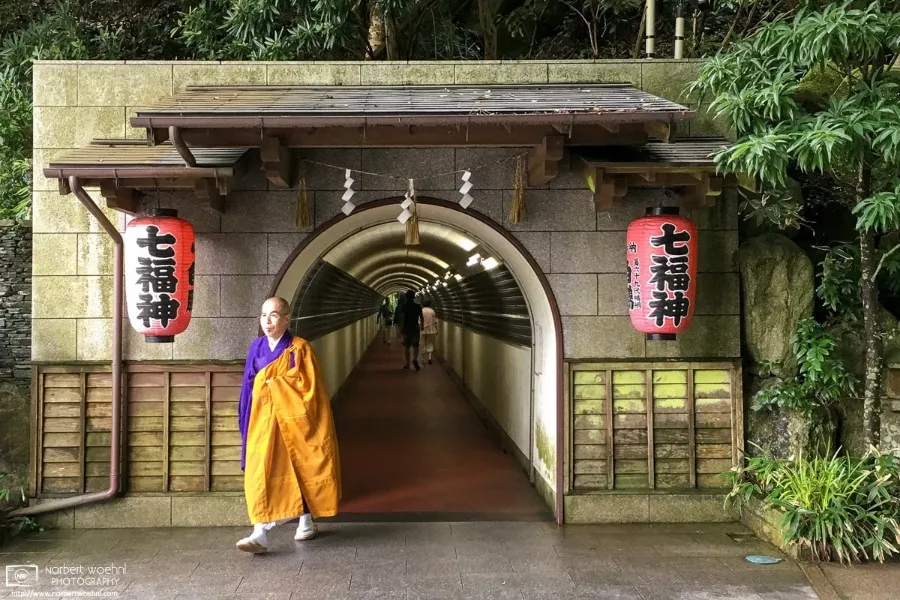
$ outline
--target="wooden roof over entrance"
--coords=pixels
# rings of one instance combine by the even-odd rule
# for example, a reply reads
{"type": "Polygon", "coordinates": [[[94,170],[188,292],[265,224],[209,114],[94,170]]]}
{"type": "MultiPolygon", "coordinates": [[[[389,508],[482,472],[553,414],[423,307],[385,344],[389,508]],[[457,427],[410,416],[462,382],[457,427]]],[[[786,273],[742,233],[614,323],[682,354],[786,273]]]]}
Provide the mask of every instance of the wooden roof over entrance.
{"type": "Polygon", "coordinates": [[[670,144],[654,142],[634,147],[594,147],[577,149],[577,158],[573,159],[573,168],[584,173],[589,187],[594,194],[594,201],[598,213],[612,210],[627,193],[629,188],[684,188],[686,203],[696,208],[711,207],[722,193],[725,177],[718,174],[713,155],[728,145],[726,140],[719,138],[693,138],[670,144]]]}
{"type": "Polygon", "coordinates": [[[147,140],[96,140],[89,146],[53,159],[44,169],[45,176],[59,178],[61,191],[67,194],[67,177],[77,177],[83,185],[100,187],[110,206],[130,213],[139,207],[136,193],[146,189],[191,188],[214,209],[223,211],[224,197],[246,169],[248,149],[259,148],[262,167],[272,187],[286,189],[293,185],[291,149],[361,147],[528,147],[528,180],[532,187],[545,184],[555,177],[566,146],[580,154],[582,167],[595,176],[597,208],[608,210],[627,186],[641,184],[631,180],[634,173],[649,185],[684,185],[683,181],[701,182],[711,194],[717,184],[708,174],[715,168],[703,143],[673,143],[677,123],[695,116],[691,109],[624,84],[557,84],[489,86],[195,86],[140,111],[130,120],[133,126],[147,128],[147,140]]]}
{"type": "Polygon", "coordinates": [[[261,125],[265,127],[338,125],[347,126],[389,124],[433,124],[448,125],[482,123],[571,123],[671,121],[689,116],[692,111],[678,104],[652,95],[626,84],[559,84],[549,85],[461,86],[340,86],[318,87],[292,86],[194,86],[137,114],[131,121],[133,125],[147,127],[190,126],[233,127],[240,124],[261,125]]]}
{"type": "Polygon", "coordinates": [[[224,199],[239,178],[246,174],[248,163],[247,148],[199,148],[193,150],[197,165],[187,166],[175,148],[169,142],[150,147],[144,140],[115,139],[111,140],[96,139],[88,146],[62,154],[50,160],[43,170],[45,177],[58,178],[62,195],[69,193],[68,180],[70,176],[77,176],[86,187],[99,187],[109,206],[130,213],[137,212],[139,200],[134,190],[177,189],[193,189],[199,198],[207,202],[211,208],[220,212],[224,209],[224,199]]]}
{"type": "MultiPolygon", "coordinates": [[[[201,147],[263,147],[265,137],[275,137],[284,147],[367,147],[536,146],[548,135],[564,135],[566,145],[631,144],[645,142],[648,135],[668,142],[677,122],[693,117],[694,111],[626,84],[557,84],[553,85],[459,86],[194,86],[151,107],[138,110],[130,120],[132,126],[146,128],[150,144],[171,140],[178,149],[201,147]]],[[[182,155],[190,165],[189,152],[182,155]]]]}

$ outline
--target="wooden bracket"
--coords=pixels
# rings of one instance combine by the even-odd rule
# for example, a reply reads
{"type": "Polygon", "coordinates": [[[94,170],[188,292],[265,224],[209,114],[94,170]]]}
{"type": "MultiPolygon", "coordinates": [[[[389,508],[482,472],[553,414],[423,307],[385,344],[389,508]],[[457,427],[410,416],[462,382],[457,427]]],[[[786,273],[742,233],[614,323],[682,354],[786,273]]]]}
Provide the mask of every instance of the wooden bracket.
{"type": "Polygon", "coordinates": [[[607,212],[617,207],[628,193],[628,185],[627,178],[623,176],[607,174],[600,169],[594,169],[594,202],[596,212],[607,212]]]}
{"type": "Polygon", "coordinates": [[[283,146],[278,138],[271,136],[264,136],[263,138],[260,152],[262,163],[261,169],[265,171],[268,180],[275,188],[282,189],[289,189],[291,180],[291,168],[290,153],[287,147],[283,146]]]}
{"type": "Polygon", "coordinates": [[[674,142],[675,137],[674,132],[674,127],[668,123],[660,122],[649,122],[644,124],[644,129],[648,135],[665,143],[669,143],[674,142]]]}
{"type": "Polygon", "coordinates": [[[684,207],[688,210],[711,208],[715,205],[716,201],[722,194],[724,181],[722,177],[712,175],[704,174],[699,184],[694,186],[687,187],[685,191],[685,198],[684,207]]]}
{"type": "Polygon", "coordinates": [[[557,135],[548,135],[543,138],[541,144],[532,148],[528,154],[528,180],[529,186],[536,187],[546,184],[558,175],[559,169],[559,163],[563,156],[564,142],[564,137],[557,135]]]}
{"type": "Polygon", "coordinates": [[[617,123],[601,123],[600,125],[607,131],[612,134],[616,134],[620,133],[620,125],[617,123]]]}
{"type": "Polygon", "coordinates": [[[101,194],[106,200],[107,207],[133,215],[138,213],[140,209],[140,193],[132,188],[117,187],[112,183],[101,185],[101,194]]]}
{"type": "Polygon", "coordinates": [[[195,182],[194,190],[197,198],[206,203],[211,209],[220,213],[224,213],[225,203],[225,198],[220,192],[214,181],[206,179],[200,179],[195,182]]]}

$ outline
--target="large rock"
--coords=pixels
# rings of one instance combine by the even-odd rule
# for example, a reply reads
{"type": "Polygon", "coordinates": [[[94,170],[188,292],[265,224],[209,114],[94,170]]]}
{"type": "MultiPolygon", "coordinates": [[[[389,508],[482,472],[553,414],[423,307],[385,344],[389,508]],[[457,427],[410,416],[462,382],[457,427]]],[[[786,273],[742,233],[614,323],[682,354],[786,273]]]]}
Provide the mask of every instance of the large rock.
{"type": "Polygon", "coordinates": [[[742,280],[743,302],[742,312],[744,321],[745,341],[750,361],[756,365],[768,363],[774,375],[783,378],[789,378],[796,374],[797,364],[793,354],[790,341],[800,320],[813,314],[814,274],[812,262],[799,246],[783,235],[768,233],[748,240],[740,246],[740,267],[742,280]]]}

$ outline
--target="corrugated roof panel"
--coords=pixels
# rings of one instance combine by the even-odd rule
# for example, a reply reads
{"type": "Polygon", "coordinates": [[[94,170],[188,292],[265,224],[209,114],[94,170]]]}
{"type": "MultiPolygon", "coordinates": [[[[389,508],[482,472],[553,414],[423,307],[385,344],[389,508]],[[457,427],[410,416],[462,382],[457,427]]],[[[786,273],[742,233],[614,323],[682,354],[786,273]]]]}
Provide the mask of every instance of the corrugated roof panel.
{"type": "MultiPolygon", "coordinates": [[[[89,146],[69,151],[52,159],[48,163],[47,168],[86,165],[114,168],[145,167],[185,167],[184,160],[170,143],[165,143],[155,146],[150,146],[144,141],[140,145],[117,140],[93,140],[89,146]]],[[[190,150],[197,160],[197,168],[220,168],[234,166],[246,152],[247,148],[194,148],[190,150]]]]}
{"type": "Polygon", "coordinates": [[[266,116],[430,116],[577,114],[594,114],[628,112],[657,113],[679,113],[689,111],[687,107],[653,95],[626,84],[559,84],[555,85],[469,86],[204,86],[190,87],[178,94],[137,112],[137,119],[154,115],[181,116],[240,116],[250,114],[266,116]]]}

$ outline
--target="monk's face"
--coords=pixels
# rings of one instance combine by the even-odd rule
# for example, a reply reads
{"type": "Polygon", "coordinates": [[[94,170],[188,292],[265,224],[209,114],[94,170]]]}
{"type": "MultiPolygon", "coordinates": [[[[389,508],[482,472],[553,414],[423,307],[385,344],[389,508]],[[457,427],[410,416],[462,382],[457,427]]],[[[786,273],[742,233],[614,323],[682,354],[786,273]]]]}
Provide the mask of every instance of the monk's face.
{"type": "Polygon", "coordinates": [[[286,309],[276,300],[270,299],[263,304],[260,317],[260,325],[265,335],[275,339],[280,338],[283,333],[287,330],[289,322],[289,316],[286,309]]]}

